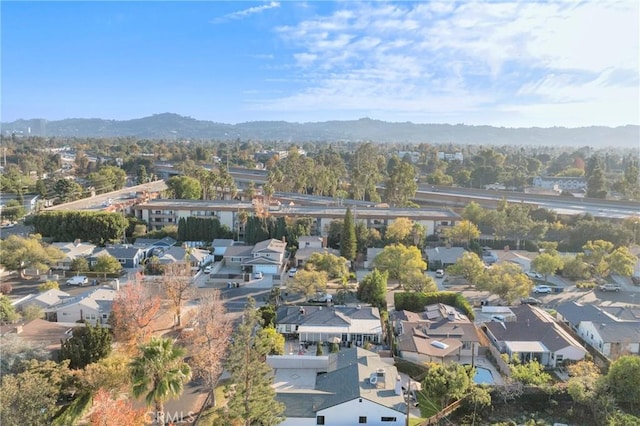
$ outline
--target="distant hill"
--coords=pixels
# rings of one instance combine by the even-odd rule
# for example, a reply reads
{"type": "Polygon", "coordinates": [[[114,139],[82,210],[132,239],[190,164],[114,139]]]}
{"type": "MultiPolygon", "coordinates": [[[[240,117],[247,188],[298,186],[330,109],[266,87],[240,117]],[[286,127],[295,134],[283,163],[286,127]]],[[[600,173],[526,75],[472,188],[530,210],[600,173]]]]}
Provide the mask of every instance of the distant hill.
{"type": "Polygon", "coordinates": [[[599,126],[576,128],[555,127],[551,128],[505,128],[501,127],[439,124],[392,123],[365,118],[357,120],[304,123],[293,123],[281,121],[261,121],[241,123],[235,125],[201,120],[170,113],[165,113],[142,118],[122,121],[97,119],[67,119],[56,121],[49,121],[42,119],[19,120],[2,124],[2,133],[7,134],[15,133],[42,136],[116,137],[123,136],[150,139],[251,139],[267,141],[293,141],[297,142],[316,141],[372,141],[386,143],[396,142],[405,143],[437,143],[508,145],[562,145],[604,147],[613,146],[617,147],[638,148],[640,143],[640,126],[630,125],[614,128],[599,126]]]}

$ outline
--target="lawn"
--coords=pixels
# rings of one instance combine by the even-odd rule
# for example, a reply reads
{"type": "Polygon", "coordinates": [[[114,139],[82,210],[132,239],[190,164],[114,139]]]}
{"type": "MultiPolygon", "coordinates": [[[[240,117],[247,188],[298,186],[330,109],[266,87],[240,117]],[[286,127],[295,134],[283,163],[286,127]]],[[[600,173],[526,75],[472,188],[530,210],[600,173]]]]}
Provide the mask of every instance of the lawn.
{"type": "Polygon", "coordinates": [[[214,422],[217,417],[217,410],[222,407],[226,406],[227,402],[224,390],[229,381],[228,378],[220,381],[216,387],[214,392],[215,396],[216,406],[207,408],[202,415],[198,421],[198,425],[206,426],[210,426],[214,424],[214,422]]]}

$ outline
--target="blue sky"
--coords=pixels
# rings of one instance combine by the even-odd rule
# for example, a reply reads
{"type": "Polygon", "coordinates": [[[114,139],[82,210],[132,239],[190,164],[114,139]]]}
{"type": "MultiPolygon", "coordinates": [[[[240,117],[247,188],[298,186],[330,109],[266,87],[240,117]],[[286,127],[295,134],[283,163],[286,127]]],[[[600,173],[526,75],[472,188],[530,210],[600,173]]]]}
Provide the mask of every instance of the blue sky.
{"type": "Polygon", "coordinates": [[[263,120],[306,122],[368,118],[399,122],[483,124],[512,127],[532,127],[640,124],[639,8],[637,0],[619,1],[597,0],[583,2],[567,1],[477,2],[301,2],[297,1],[235,2],[44,2],[1,1],[1,119],[5,122],[21,118],[84,118],[131,119],[170,111],[199,119],[230,123],[263,120]]]}

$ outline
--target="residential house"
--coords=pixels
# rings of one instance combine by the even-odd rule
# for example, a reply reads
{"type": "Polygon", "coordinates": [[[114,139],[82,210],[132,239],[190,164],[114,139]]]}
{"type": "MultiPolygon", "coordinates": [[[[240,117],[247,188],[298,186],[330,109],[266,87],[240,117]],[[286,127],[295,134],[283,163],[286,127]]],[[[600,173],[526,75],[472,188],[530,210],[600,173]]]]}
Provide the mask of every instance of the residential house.
{"type": "Polygon", "coordinates": [[[224,253],[223,260],[225,266],[230,267],[234,267],[241,268],[245,263],[253,258],[252,252],[255,246],[239,245],[228,246],[224,253]]]}
{"type": "Polygon", "coordinates": [[[50,245],[61,250],[64,254],[64,258],[58,261],[53,265],[52,269],[63,270],[70,270],[71,264],[75,259],[82,257],[89,258],[95,250],[97,246],[93,244],[84,243],[77,240],[73,242],[55,242],[50,245]]]}
{"type": "Polygon", "coordinates": [[[480,341],[476,326],[464,315],[451,306],[439,303],[426,306],[424,312],[416,313],[404,310],[397,312],[394,319],[398,350],[401,358],[417,363],[434,362],[442,363],[451,362],[459,362],[462,357],[477,357],[480,341]]]}
{"type": "Polygon", "coordinates": [[[132,247],[142,249],[144,252],[144,259],[148,258],[152,256],[154,251],[158,249],[162,250],[176,245],[177,241],[170,237],[165,237],[161,239],[145,238],[137,238],[134,243],[132,247]]]}
{"type": "Polygon", "coordinates": [[[576,361],[583,360],[587,350],[566,331],[545,311],[537,307],[529,305],[510,307],[516,317],[514,321],[498,321],[486,322],[483,327],[490,341],[498,351],[511,357],[517,354],[522,361],[536,360],[546,367],[554,368],[561,365],[565,360],[576,361]]]}
{"type": "Polygon", "coordinates": [[[89,262],[91,266],[95,265],[99,256],[104,255],[108,255],[112,256],[118,260],[124,269],[125,268],[130,269],[138,267],[145,256],[144,250],[130,245],[124,245],[120,246],[111,246],[104,248],[97,249],[90,258],[89,262]]]}
{"type": "Polygon", "coordinates": [[[463,255],[465,251],[463,247],[437,247],[435,248],[429,248],[425,250],[429,269],[432,270],[443,268],[443,269],[456,263],[463,255]]]}
{"type": "Polygon", "coordinates": [[[405,424],[407,407],[402,393],[402,384],[396,367],[381,360],[379,354],[356,347],[325,356],[302,356],[298,355],[268,356],[267,363],[273,368],[274,374],[273,386],[276,392],[276,399],[285,405],[283,426],[300,426],[323,425],[351,426],[356,424],[400,426],[405,424]]]}
{"type": "Polygon", "coordinates": [[[214,239],[212,243],[212,248],[214,257],[219,260],[225,255],[227,249],[235,244],[235,241],[232,239],[214,239]]]}
{"type": "MultiPolygon", "coordinates": [[[[30,214],[35,212],[37,208],[40,196],[36,194],[22,194],[22,206],[27,214],[30,214]]],[[[18,195],[9,193],[0,194],[0,212],[10,201],[14,201],[20,203],[20,198],[18,195]]]]}
{"type": "Polygon", "coordinates": [[[325,239],[321,237],[304,236],[298,238],[298,248],[295,253],[294,258],[294,267],[300,267],[315,253],[331,253],[338,256],[340,251],[326,248],[325,239]]]}
{"type": "Polygon", "coordinates": [[[24,310],[27,306],[32,305],[41,309],[47,320],[54,320],[55,316],[55,307],[72,297],[67,293],[58,289],[51,289],[44,292],[36,294],[31,294],[13,302],[12,305],[19,311],[24,310]]]}
{"type": "Polygon", "coordinates": [[[517,265],[521,268],[523,272],[528,272],[531,270],[531,266],[532,258],[531,253],[520,251],[504,250],[506,251],[497,251],[498,263],[506,262],[513,263],[517,265]]]}
{"type": "Polygon", "coordinates": [[[161,250],[156,254],[161,264],[180,263],[185,263],[187,260],[189,264],[193,269],[198,269],[211,260],[212,258],[208,250],[193,248],[187,249],[183,247],[175,246],[162,250],[161,250]]]}
{"type": "Polygon", "coordinates": [[[254,246],[251,252],[251,259],[244,262],[243,266],[248,269],[250,268],[253,273],[260,272],[266,275],[276,275],[282,272],[285,265],[286,242],[275,239],[269,239],[258,243],[254,246]]]}
{"type": "MultiPolygon", "coordinates": [[[[84,324],[74,323],[64,323],[52,322],[41,319],[34,319],[24,324],[18,325],[12,325],[8,333],[14,333],[19,339],[44,348],[52,354],[56,354],[61,349],[61,341],[65,341],[71,337],[73,329],[77,327],[84,327],[84,324]]],[[[4,331],[2,335],[6,337],[4,331]]]]}
{"type": "Polygon", "coordinates": [[[622,307],[585,305],[572,301],[560,304],[557,308],[557,314],[558,320],[566,324],[589,345],[608,358],[614,360],[623,355],[632,354],[640,354],[640,309],[636,308],[622,307]]]}
{"type": "Polygon", "coordinates": [[[57,322],[71,323],[81,321],[85,321],[94,325],[99,324],[107,324],[108,319],[111,312],[113,301],[116,297],[117,291],[110,287],[99,287],[74,297],[66,299],[60,304],[54,307],[57,322]]]}
{"type": "Polygon", "coordinates": [[[366,259],[364,263],[364,268],[369,270],[373,269],[373,262],[377,255],[381,253],[384,249],[385,248],[378,248],[375,247],[371,248],[367,248],[366,251],[366,259]]]}
{"type": "Polygon", "coordinates": [[[358,305],[359,306],[282,306],[277,309],[275,322],[277,331],[287,336],[296,338],[304,342],[326,342],[335,340],[345,346],[355,345],[360,346],[367,342],[378,344],[382,342],[382,327],[378,308],[358,305]]]}

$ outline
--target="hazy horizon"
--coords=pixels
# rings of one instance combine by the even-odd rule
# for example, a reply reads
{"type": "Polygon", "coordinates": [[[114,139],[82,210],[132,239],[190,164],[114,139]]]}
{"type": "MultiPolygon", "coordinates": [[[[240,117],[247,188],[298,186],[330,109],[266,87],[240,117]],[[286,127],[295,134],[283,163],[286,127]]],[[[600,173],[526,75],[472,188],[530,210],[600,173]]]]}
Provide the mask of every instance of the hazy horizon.
{"type": "Polygon", "coordinates": [[[485,2],[299,2],[295,1],[207,2],[1,2],[2,91],[1,122],[37,117],[52,121],[70,118],[96,118],[121,121],[145,117],[166,111],[203,120],[233,124],[260,121],[282,121],[297,123],[355,120],[364,117],[394,123],[484,125],[505,128],[619,126],[640,124],[640,56],[639,3],[631,0],[588,2],[485,2]]]}

